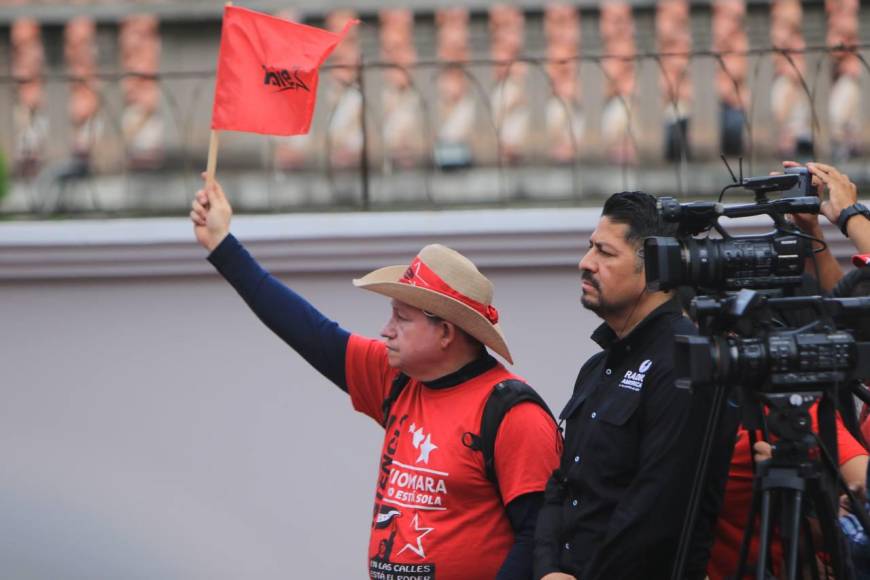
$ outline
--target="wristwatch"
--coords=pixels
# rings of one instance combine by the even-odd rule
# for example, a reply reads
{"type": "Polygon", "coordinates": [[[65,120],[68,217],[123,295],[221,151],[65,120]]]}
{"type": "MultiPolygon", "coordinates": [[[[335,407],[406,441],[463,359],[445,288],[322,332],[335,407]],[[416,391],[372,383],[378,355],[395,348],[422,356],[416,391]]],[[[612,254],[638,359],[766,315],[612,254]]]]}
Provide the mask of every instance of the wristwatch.
{"type": "Polygon", "coordinates": [[[837,225],[844,235],[848,237],[847,228],[847,223],[850,218],[856,215],[861,215],[870,221],[870,209],[861,203],[856,203],[843,209],[838,218],[837,225]]]}

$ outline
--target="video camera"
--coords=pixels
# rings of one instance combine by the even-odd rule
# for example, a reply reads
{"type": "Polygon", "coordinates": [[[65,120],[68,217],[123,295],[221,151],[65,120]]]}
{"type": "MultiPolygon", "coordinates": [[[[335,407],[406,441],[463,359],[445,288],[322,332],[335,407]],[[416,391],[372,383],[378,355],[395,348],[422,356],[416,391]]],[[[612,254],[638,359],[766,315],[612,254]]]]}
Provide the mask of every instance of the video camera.
{"type": "MultiPolygon", "coordinates": [[[[715,440],[737,440],[732,434],[725,438],[715,433],[721,423],[736,431],[738,420],[752,433],[766,427],[777,439],[770,462],[759,466],[750,522],[760,516],[760,543],[756,574],[763,579],[769,538],[771,493],[775,491],[788,512],[781,520],[791,522],[781,537],[788,537],[788,578],[797,577],[797,541],[802,514],[801,499],[805,490],[818,514],[823,536],[831,543],[836,536],[835,492],[826,486],[836,475],[837,466],[828,460],[829,476],[823,478],[811,459],[816,440],[809,409],[818,402],[819,439],[835,443],[833,408],[855,411],[850,397],[840,395],[850,391],[870,404],[870,394],[856,380],[870,378],[870,297],[851,297],[858,284],[870,279],[870,268],[849,273],[831,296],[797,296],[804,283],[804,264],[814,256],[813,238],[785,218],[786,214],[819,213],[820,203],[807,168],[787,168],[785,174],[737,180],[722,190],[718,202],[681,203],[667,196],[657,201],[660,220],[677,224],[675,237],[648,237],[643,244],[647,287],[654,291],[689,286],[697,293],[689,310],[700,334],[676,336],[675,365],[678,387],[706,389],[713,402],[701,448],[701,456],[685,530],[689,530],[699,504],[699,490],[715,440]],[[720,217],[737,218],[764,215],[773,219],[774,230],[762,235],[731,236],[720,223],[720,217]],[[755,203],[727,206],[720,202],[728,189],[739,187],[755,193],[755,203]],[[774,192],[784,192],[775,200],[767,196],[774,192]],[[727,408],[740,413],[737,419],[727,408]]],[[[748,526],[745,533],[735,577],[744,577],[747,551],[754,527],[748,526]]],[[[840,481],[865,529],[870,533],[870,520],[857,498],[840,481]]],[[[689,532],[684,532],[673,578],[681,578],[689,532]]],[[[843,553],[836,546],[830,553],[835,571],[844,572],[843,553]]]]}
{"type": "Polygon", "coordinates": [[[710,336],[678,336],[676,354],[678,376],[693,386],[708,386],[714,384],[744,387],[759,392],[778,392],[816,390],[833,385],[846,385],[855,379],[870,377],[870,342],[861,342],[870,337],[870,297],[856,298],[825,298],[818,296],[790,298],[770,298],[752,290],[742,290],[738,294],[721,299],[706,296],[695,300],[692,314],[701,327],[711,330],[710,336]],[[776,328],[773,322],[790,309],[808,309],[828,317],[828,322],[821,319],[796,329],[776,328]]]}
{"type": "Polygon", "coordinates": [[[784,215],[798,213],[819,213],[820,202],[812,187],[811,178],[805,167],[787,169],[785,174],[744,179],[740,185],[756,194],[756,203],[726,207],[720,202],[694,202],[682,204],[672,197],[661,197],[658,202],[659,214],[664,221],[678,224],[677,237],[650,237],[645,240],[644,251],[647,285],[650,290],[667,290],[681,286],[690,286],[712,290],[737,290],[743,288],[772,288],[793,287],[801,283],[805,260],[812,251],[810,238],[785,221],[784,215]],[[731,237],[719,223],[721,217],[734,218],[768,214],[777,226],[777,230],[767,235],[731,237]],[[723,237],[700,239],[691,238],[713,228],[723,237]],[[785,197],[768,201],[767,193],[785,190],[785,197]]]}
{"type": "Polygon", "coordinates": [[[742,187],[755,193],[755,203],[730,206],[711,202],[678,203],[674,198],[659,198],[659,215],[664,221],[678,224],[677,237],[650,237],[643,242],[647,287],[652,290],[666,290],[688,285],[701,294],[693,299],[690,315],[699,327],[701,336],[679,336],[677,344],[677,370],[682,382],[695,386],[714,384],[777,392],[812,389],[870,377],[870,342],[859,342],[870,338],[870,298],[785,297],[781,294],[802,284],[805,260],[812,256],[812,238],[784,219],[787,213],[819,213],[820,202],[812,187],[811,176],[804,167],[786,169],[786,174],[744,179],[725,188],[742,187]],[[736,218],[760,215],[770,215],[776,227],[771,233],[752,236],[730,236],[718,221],[722,217],[736,218]],[[799,311],[810,315],[811,324],[796,327],[790,324],[790,314],[799,311]],[[693,238],[712,229],[722,238],[693,238]],[[766,196],[774,191],[784,191],[783,197],[771,200],[766,196]]]}

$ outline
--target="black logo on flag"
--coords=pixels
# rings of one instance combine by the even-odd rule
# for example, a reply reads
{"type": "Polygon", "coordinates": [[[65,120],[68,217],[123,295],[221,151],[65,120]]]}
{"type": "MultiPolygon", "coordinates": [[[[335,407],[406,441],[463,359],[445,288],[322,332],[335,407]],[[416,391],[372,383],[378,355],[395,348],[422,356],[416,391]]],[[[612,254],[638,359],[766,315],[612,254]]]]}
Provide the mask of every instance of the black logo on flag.
{"type": "Polygon", "coordinates": [[[306,83],[300,78],[298,69],[291,72],[285,69],[279,69],[272,67],[261,65],[264,71],[264,76],[263,85],[275,87],[274,92],[281,92],[289,90],[303,90],[310,93],[310,90],[306,83]]]}

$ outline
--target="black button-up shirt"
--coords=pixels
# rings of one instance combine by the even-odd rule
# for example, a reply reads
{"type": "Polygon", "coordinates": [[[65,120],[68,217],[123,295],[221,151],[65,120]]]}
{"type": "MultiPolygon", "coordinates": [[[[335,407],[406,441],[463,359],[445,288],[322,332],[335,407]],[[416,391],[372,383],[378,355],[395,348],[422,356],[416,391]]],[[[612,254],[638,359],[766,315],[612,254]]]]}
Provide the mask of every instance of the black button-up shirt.
{"type": "Polygon", "coordinates": [[[697,333],[693,324],[682,315],[679,305],[674,299],[656,308],[622,340],[604,323],[591,336],[604,350],[591,358],[580,370],[573,395],[560,416],[566,423],[566,436],[561,466],[549,482],[536,533],[535,578],[557,571],[572,573],[582,580],[630,578],[669,578],[697,458],[687,437],[700,439],[702,435],[683,432],[692,401],[691,391],[675,386],[674,359],[674,335],[697,333]]]}

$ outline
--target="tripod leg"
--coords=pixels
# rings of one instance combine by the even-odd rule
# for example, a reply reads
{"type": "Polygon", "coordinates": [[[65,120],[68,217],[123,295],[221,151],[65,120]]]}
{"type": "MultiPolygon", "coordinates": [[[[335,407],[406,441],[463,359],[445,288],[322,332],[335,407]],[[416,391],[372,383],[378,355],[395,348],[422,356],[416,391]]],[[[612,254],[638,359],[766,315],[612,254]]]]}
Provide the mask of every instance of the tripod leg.
{"type": "Polygon", "coordinates": [[[741,544],[735,578],[742,579],[746,572],[746,566],[751,542],[755,529],[756,519],[759,513],[762,494],[760,490],[759,480],[755,479],[753,486],[753,494],[750,509],[741,544]]]}
{"type": "MultiPolygon", "coordinates": [[[[832,577],[827,568],[820,570],[819,563],[816,558],[817,551],[813,535],[811,518],[804,514],[801,520],[801,529],[805,531],[801,535],[801,553],[804,554],[804,565],[808,567],[810,572],[810,580],[820,580],[820,573],[824,572],[826,580],[832,577]]],[[[812,496],[808,499],[812,502],[812,496]]]]}
{"type": "Polygon", "coordinates": [[[793,490],[791,500],[791,505],[787,507],[787,512],[783,517],[783,542],[787,542],[786,549],[786,563],[787,579],[794,580],[798,577],[798,551],[802,503],[803,496],[802,492],[798,490],[793,490]]]}
{"type": "Polygon", "coordinates": [[[761,517],[759,537],[759,551],[756,569],[756,576],[757,580],[763,580],[766,576],[766,572],[768,548],[770,537],[770,524],[771,494],[770,490],[764,490],[761,502],[761,517]]]}

